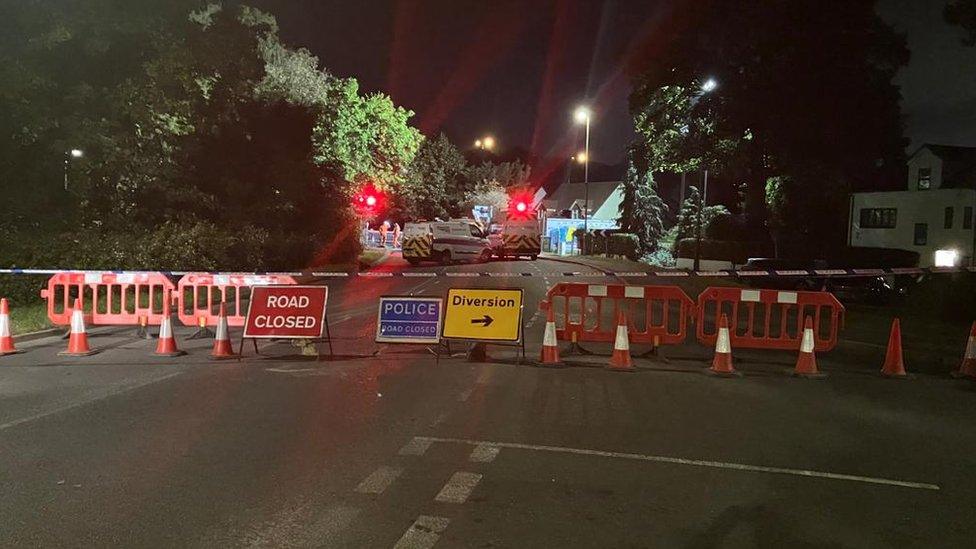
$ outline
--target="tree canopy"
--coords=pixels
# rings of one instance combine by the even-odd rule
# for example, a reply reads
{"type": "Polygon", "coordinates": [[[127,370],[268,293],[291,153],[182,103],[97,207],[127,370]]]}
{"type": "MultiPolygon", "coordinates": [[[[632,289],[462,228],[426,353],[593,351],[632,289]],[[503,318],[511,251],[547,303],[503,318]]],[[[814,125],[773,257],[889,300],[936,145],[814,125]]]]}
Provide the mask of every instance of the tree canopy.
{"type": "Polygon", "coordinates": [[[678,172],[708,169],[715,180],[744,188],[744,209],[753,227],[762,227],[766,219],[765,184],[770,177],[786,176],[815,185],[811,172],[830,182],[840,181],[854,188],[876,187],[898,179],[905,155],[899,89],[891,83],[896,71],[909,60],[904,39],[880,20],[870,1],[833,3],[828,7],[814,0],[783,2],[772,0],[747,0],[743,2],[705,1],[678,3],[651,47],[637,62],[631,106],[638,135],[652,169],[678,172]],[[716,86],[705,86],[710,78],[716,86]]]}

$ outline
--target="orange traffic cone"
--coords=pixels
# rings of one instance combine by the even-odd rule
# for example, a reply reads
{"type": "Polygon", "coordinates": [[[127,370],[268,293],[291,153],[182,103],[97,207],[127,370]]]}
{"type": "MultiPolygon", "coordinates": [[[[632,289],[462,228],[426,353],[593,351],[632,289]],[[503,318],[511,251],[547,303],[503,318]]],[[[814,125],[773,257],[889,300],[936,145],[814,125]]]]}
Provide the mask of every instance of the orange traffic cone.
{"type": "Polygon", "coordinates": [[[0,300],[0,356],[14,354],[22,352],[15,348],[14,341],[11,332],[11,326],[9,314],[9,304],[5,297],[0,300]]]}
{"type": "Polygon", "coordinates": [[[908,377],[904,366],[902,349],[900,325],[900,320],[896,317],[892,323],[885,359],[881,372],[882,376],[902,378],[908,377]]]}
{"type": "Polygon", "coordinates": [[[547,316],[542,347],[540,361],[540,365],[553,366],[562,366],[560,358],[553,309],[550,303],[544,303],[547,309],[547,316]]]}
{"type": "Polygon", "coordinates": [[[976,322],[974,322],[968,339],[964,357],[959,369],[950,373],[954,377],[963,377],[976,378],[976,322]]]}
{"type": "Polygon", "coordinates": [[[800,350],[793,374],[794,376],[810,378],[823,378],[827,375],[819,371],[816,361],[815,354],[815,341],[813,327],[813,321],[811,317],[805,317],[804,326],[800,346],[800,350]]]}
{"type": "Polygon", "coordinates": [[[607,368],[612,370],[621,371],[634,371],[635,367],[633,365],[629,349],[629,338],[626,317],[621,309],[618,313],[617,326],[613,351],[609,362],[607,368]]]}
{"type": "Polygon", "coordinates": [[[210,358],[216,360],[239,358],[239,355],[235,354],[230,340],[225,305],[222,301],[219,309],[219,313],[214,344],[210,358]]]}
{"type": "Polygon", "coordinates": [[[725,314],[721,314],[719,321],[718,330],[716,341],[715,353],[711,368],[707,369],[706,373],[713,375],[725,377],[733,377],[741,375],[733,366],[728,320],[725,314]]]}
{"type": "Polygon", "coordinates": [[[172,357],[181,356],[187,353],[178,349],[175,338],[173,333],[170,304],[171,297],[168,291],[164,294],[163,313],[163,317],[161,321],[157,345],[154,355],[159,356],[172,357]]]}
{"type": "Polygon", "coordinates": [[[73,307],[71,318],[68,346],[66,350],[59,353],[59,355],[80,357],[94,354],[99,351],[89,348],[88,341],[82,308],[81,300],[76,298],[73,307]]]}

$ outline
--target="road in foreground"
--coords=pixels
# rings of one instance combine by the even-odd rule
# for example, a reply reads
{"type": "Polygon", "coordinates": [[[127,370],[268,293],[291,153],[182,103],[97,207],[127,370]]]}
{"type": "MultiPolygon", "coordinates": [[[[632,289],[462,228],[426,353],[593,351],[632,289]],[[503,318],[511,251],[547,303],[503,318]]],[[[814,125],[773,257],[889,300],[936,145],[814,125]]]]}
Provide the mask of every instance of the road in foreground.
{"type": "Polygon", "coordinates": [[[567,269],[553,262],[523,262],[454,267],[450,270],[528,273],[539,276],[388,278],[331,282],[330,320],[336,337],[336,361],[303,362],[288,344],[271,344],[243,363],[207,363],[208,340],[180,341],[192,354],[174,360],[148,357],[152,344],[114,331],[92,337],[102,354],[71,361],[56,357],[61,341],[39,341],[22,354],[0,360],[0,546],[51,546],[489,547],[851,546],[970,546],[976,530],[970,511],[976,490],[969,457],[976,451],[972,384],[927,376],[896,383],[858,372],[844,373],[846,355],[825,360],[834,374],[825,381],[796,380],[783,374],[792,359],[787,355],[741,364],[751,374],[739,379],[717,379],[700,374],[708,351],[692,347],[674,350],[669,363],[641,361],[639,372],[629,374],[584,367],[553,370],[514,364],[511,349],[494,350],[498,363],[468,363],[458,358],[435,360],[422,347],[379,347],[372,343],[376,296],[401,293],[442,295],[449,286],[525,287],[530,356],[538,351],[542,325],[534,311],[548,281],[541,273],[567,269]]]}

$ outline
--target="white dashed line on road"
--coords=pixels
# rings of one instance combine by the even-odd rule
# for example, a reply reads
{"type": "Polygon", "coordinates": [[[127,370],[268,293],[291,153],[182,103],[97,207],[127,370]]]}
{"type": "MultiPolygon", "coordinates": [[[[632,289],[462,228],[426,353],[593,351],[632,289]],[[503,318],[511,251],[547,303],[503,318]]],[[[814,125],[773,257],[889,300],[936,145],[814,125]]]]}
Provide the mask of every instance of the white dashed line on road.
{"type": "Polygon", "coordinates": [[[424,455],[432,442],[431,440],[415,437],[399,450],[399,455],[424,455]]]}
{"type": "Polygon", "coordinates": [[[373,472],[356,487],[355,491],[360,493],[373,494],[382,494],[396,479],[402,472],[403,468],[383,466],[373,472]]]}
{"type": "Polygon", "coordinates": [[[489,444],[480,444],[475,447],[469,457],[469,461],[481,463],[490,463],[496,458],[500,451],[500,447],[489,444]]]}
{"type": "Polygon", "coordinates": [[[395,545],[393,549],[428,549],[434,546],[437,542],[441,534],[447,527],[450,521],[448,518],[422,515],[413,523],[395,545]]]}
{"type": "Polygon", "coordinates": [[[551,446],[504,442],[499,442],[452,438],[430,437],[420,437],[433,441],[477,446],[482,445],[491,445],[496,447],[600,457],[605,457],[692,466],[762,473],[789,475],[834,480],[839,480],[926,490],[941,490],[939,485],[920,482],[819,471],[705,460],[692,459],[664,456],[551,446]]]}
{"type": "Polygon", "coordinates": [[[454,474],[441,490],[435,498],[435,501],[445,503],[455,503],[460,504],[465,502],[482,478],[482,474],[461,471],[454,474]]]}

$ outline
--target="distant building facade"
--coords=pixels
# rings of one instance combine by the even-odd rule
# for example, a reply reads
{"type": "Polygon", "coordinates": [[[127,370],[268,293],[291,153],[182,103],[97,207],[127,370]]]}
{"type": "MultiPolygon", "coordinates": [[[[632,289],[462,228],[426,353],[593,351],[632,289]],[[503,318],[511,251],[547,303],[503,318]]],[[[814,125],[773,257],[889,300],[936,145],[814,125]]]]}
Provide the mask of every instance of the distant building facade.
{"type": "Polygon", "coordinates": [[[584,182],[567,182],[558,186],[553,192],[542,200],[541,207],[544,222],[543,234],[546,251],[562,254],[572,254],[576,252],[576,243],[575,232],[582,230],[587,211],[589,215],[586,224],[590,230],[609,229],[618,229],[619,208],[623,198],[623,186],[622,181],[589,182],[589,204],[585,199],[586,190],[584,182]]]}
{"type": "Polygon", "coordinates": [[[919,266],[973,265],[976,254],[976,232],[974,228],[974,209],[976,205],[976,147],[962,147],[924,144],[909,157],[907,190],[897,191],[852,193],[850,205],[849,228],[849,244],[854,247],[871,247],[901,249],[919,252],[919,266]]]}

